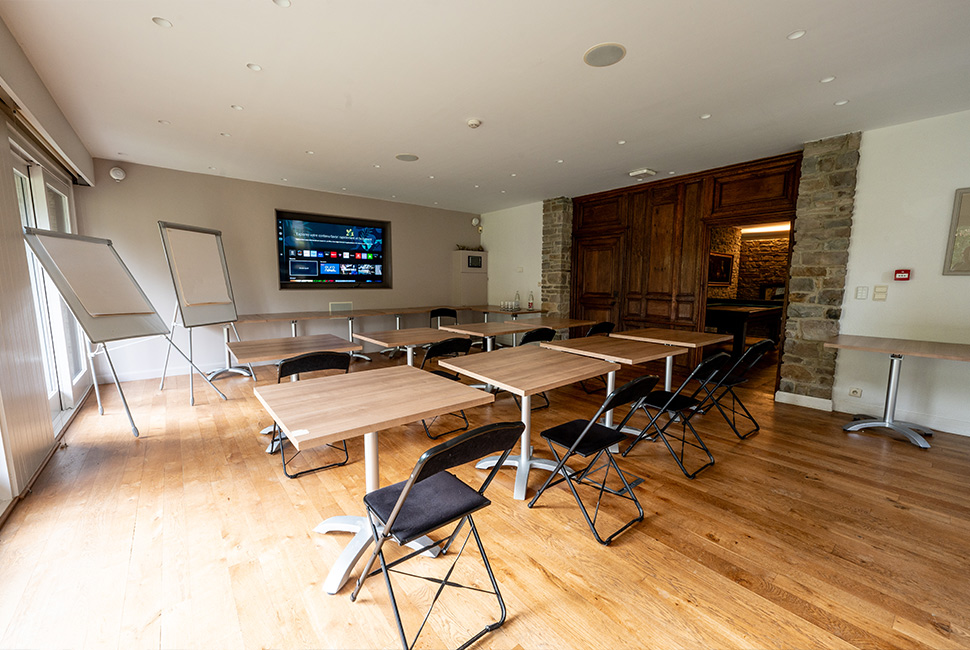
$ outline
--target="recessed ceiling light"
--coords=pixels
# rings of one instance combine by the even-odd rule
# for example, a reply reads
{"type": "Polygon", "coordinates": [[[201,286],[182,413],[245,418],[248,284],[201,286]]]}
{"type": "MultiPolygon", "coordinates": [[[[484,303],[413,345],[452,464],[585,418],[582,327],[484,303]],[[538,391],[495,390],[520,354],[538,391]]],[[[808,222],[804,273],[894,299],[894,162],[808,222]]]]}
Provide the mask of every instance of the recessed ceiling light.
{"type": "Polygon", "coordinates": [[[436,201],[435,200],[434,205],[438,205],[438,202],[436,201]]]}
{"type": "Polygon", "coordinates": [[[617,143],[619,145],[625,145],[626,143],[626,141],[624,140],[618,140],[617,143]]]}
{"type": "Polygon", "coordinates": [[[515,173],[511,173],[510,175],[511,177],[515,177],[518,175],[515,173]]]}
{"type": "Polygon", "coordinates": [[[314,155],[314,151],[310,150],[306,150],[305,153],[305,154],[310,155],[314,155]]]}
{"type": "Polygon", "coordinates": [[[504,194],[507,192],[505,190],[501,190],[501,193],[504,194]]]}
{"type": "Polygon", "coordinates": [[[481,186],[477,185],[474,185],[474,188],[478,188],[481,186]]]}
{"type": "Polygon", "coordinates": [[[699,119],[706,120],[711,118],[712,116],[713,115],[709,114],[706,113],[699,116],[699,119]]]}
{"type": "Polygon", "coordinates": [[[429,179],[433,179],[436,177],[432,175],[431,176],[430,174],[429,179]]]}
{"type": "Polygon", "coordinates": [[[157,121],[159,122],[158,123],[162,125],[170,125],[171,123],[169,120],[161,119],[157,121]]]}
{"type": "Polygon", "coordinates": [[[128,155],[124,152],[117,152],[117,155],[120,156],[126,156],[128,155]]]}
{"type": "Polygon", "coordinates": [[[236,104],[234,104],[230,106],[233,110],[240,111],[244,110],[244,107],[240,105],[236,104]]]}
{"type": "Polygon", "coordinates": [[[286,182],[289,180],[285,177],[280,179],[281,181],[286,182]]]}
{"type": "Polygon", "coordinates": [[[375,169],[379,169],[380,168],[380,164],[373,164],[373,166],[375,169]]]}
{"type": "Polygon", "coordinates": [[[346,187],[342,187],[341,189],[342,191],[346,191],[347,189],[346,187]]]}
{"type": "Polygon", "coordinates": [[[396,198],[396,195],[391,195],[391,198],[396,198]]]}
{"type": "Polygon", "coordinates": [[[174,25],[172,22],[164,18],[156,16],[152,18],[153,23],[154,23],[158,26],[165,28],[170,28],[174,25]]]}
{"type": "Polygon", "coordinates": [[[595,67],[606,67],[615,64],[624,58],[626,53],[626,49],[623,45],[616,43],[602,43],[589,48],[584,55],[583,59],[586,64],[595,67]]]}
{"type": "Polygon", "coordinates": [[[397,160],[405,162],[413,162],[419,160],[419,156],[412,154],[407,154],[403,153],[395,156],[397,160]]]}
{"type": "Polygon", "coordinates": [[[231,134],[227,132],[222,132],[221,131],[220,136],[225,137],[231,137],[231,134]]]}
{"type": "Polygon", "coordinates": [[[261,71],[262,67],[258,64],[254,63],[249,63],[245,65],[249,70],[254,71],[261,71]]]}
{"type": "Polygon", "coordinates": [[[836,78],[835,76],[828,76],[819,80],[820,83],[829,83],[837,79],[836,78]]]}
{"type": "Polygon", "coordinates": [[[211,170],[216,170],[216,167],[212,166],[208,166],[208,169],[211,170]]]}
{"type": "Polygon", "coordinates": [[[801,38],[806,35],[807,32],[804,30],[796,30],[787,35],[787,40],[796,40],[801,38]]]}
{"type": "Polygon", "coordinates": [[[564,160],[562,159],[558,159],[557,162],[557,164],[563,164],[564,162],[564,160]]]}
{"type": "Polygon", "coordinates": [[[849,100],[845,99],[843,99],[835,102],[834,103],[835,106],[843,106],[849,103],[849,100]]]}
{"type": "Polygon", "coordinates": [[[674,171],[670,171],[669,170],[668,175],[674,175],[677,173],[674,171]]]}
{"type": "Polygon", "coordinates": [[[280,7],[286,8],[291,6],[291,0],[272,0],[274,4],[275,4],[280,7]]]}

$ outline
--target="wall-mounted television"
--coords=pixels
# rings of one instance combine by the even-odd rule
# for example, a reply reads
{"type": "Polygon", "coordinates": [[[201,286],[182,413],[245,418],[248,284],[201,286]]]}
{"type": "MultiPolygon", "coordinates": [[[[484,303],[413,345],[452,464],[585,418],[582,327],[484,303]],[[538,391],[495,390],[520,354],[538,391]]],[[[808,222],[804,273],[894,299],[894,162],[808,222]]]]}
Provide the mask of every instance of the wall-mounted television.
{"type": "Polygon", "coordinates": [[[276,219],[279,283],[280,289],[391,288],[390,222],[337,216],[319,215],[276,210],[276,219]]]}

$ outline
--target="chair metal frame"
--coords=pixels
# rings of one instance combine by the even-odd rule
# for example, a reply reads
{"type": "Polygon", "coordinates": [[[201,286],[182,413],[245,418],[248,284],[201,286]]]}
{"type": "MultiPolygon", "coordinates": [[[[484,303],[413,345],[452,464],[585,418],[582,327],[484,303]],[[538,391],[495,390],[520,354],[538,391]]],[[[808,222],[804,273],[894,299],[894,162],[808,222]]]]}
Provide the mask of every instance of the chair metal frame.
{"type": "Polygon", "coordinates": [[[653,389],[660,379],[654,375],[645,375],[631,381],[609,394],[590,421],[575,420],[541,432],[557,460],[556,466],[527,506],[531,509],[543,493],[549,488],[565,481],[577,503],[594,537],[600,544],[608,545],[620,534],[635,524],[643,520],[644,512],[626,476],[617,464],[611,448],[627,438],[622,429],[638,408],[641,402],[653,389]],[[611,494],[631,501],[635,504],[638,515],[604,538],[597,529],[596,524],[604,494],[611,494]],[[632,404],[628,414],[612,428],[598,423],[605,412],[627,405],[632,404]],[[599,489],[592,518],[576,487],[585,485],[599,489]],[[572,470],[566,464],[569,459],[576,455],[591,459],[582,469],[572,470]],[[620,491],[606,486],[612,468],[624,485],[620,491]],[[591,435],[597,438],[592,444],[584,446],[583,442],[591,435]],[[603,472],[602,481],[593,479],[599,472],[603,472]],[[561,456],[556,447],[567,448],[561,456]],[[605,462],[599,462],[605,455],[605,462]],[[574,431],[582,426],[579,432],[574,431]]]}
{"type": "MultiPolygon", "coordinates": [[[[302,373],[326,370],[342,370],[349,373],[351,355],[347,353],[324,351],[303,354],[281,360],[277,368],[277,384],[284,378],[302,373]]],[[[295,459],[301,452],[297,451],[288,461],[285,456],[286,436],[280,429],[278,424],[274,422],[273,429],[273,438],[270,444],[270,450],[274,452],[278,448],[282,462],[284,474],[291,479],[307,474],[330,468],[347,464],[349,457],[346,441],[342,441],[338,444],[326,444],[331,448],[343,451],[343,460],[300,471],[291,474],[288,469],[288,463],[295,459]]]]}
{"type": "MultiPolygon", "coordinates": [[[[469,338],[454,337],[430,344],[426,350],[420,368],[424,369],[426,363],[433,359],[442,357],[467,355],[473,342],[469,338]]],[[[448,434],[467,430],[470,425],[469,421],[463,409],[456,413],[446,414],[455,417],[460,417],[464,422],[464,426],[440,433],[436,435],[431,435],[430,428],[440,416],[435,416],[429,423],[422,419],[422,425],[428,438],[434,440],[448,434]]],[[[460,381],[460,376],[456,373],[452,373],[439,368],[429,372],[456,381],[460,381]]]]}
{"type": "MultiPolygon", "coordinates": [[[[731,358],[727,352],[719,352],[709,357],[698,364],[676,391],[654,391],[643,400],[639,406],[651,419],[637,437],[621,454],[625,457],[642,440],[660,438],[686,477],[692,480],[701,471],[715,464],[714,458],[690,421],[697,415],[703,413],[703,408],[707,398],[707,387],[714,376],[731,358]],[[707,463],[690,473],[684,465],[685,455],[688,447],[703,451],[707,458],[707,463]],[[679,436],[670,434],[669,430],[676,421],[681,423],[681,431],[679,436]],[[691,394],[687,395],[688,386],[696,380],[700,385],[691,394]],[[658,424],[658,420],[664,412],[669,417],[662,427],[658,424]],[[675,449],[668,437],[679,443],[679,451],[675,449]],[[688,439],[687,434],[688,429],[693,436],[693,440],[688,439]],[[650,409],[656,409],[656,414],[651,415],[650,409]]],[[[717,384],[711,391],[717,390],[717,384]]]]}
{"type": "MultiPolygon", "coordinates": [[[[359,577],[350,598],[354,603],[366,579],[383,572],[402,647],[406,650],[414,647],[445,587],[468,589],[495,595],[500,611],[499,619],[488,624],[459,647],[466,648],[488,633],[500,627],[506,620],[506,607],[472,514],[491,504],[483,495],[526,427],[522,422],[503,422],[479,427],[427,450],[419,459],[407,480],[370,493],[364,499],[374,540],[374,549],[359,577]],[[424,579],[438,585],[426,614],[410,643],[404,628],[390,575],[395,567],[436,546],[446,553],[456,541],[466,522],[469,528],[443,577],[418,576],[398,570],[394,572],[424,579]],[[430,478],[437,483],[427,490],[437,490],[439,485],[449,485],[453,491],[452,496],[467,503],[448,512],[446,505],[438,504],[437,519],[432,518],[419,527],[415,521],[416,517],[427,516],[425,511],[417,511],[418,506],[405,505],[417,486],[430,478]],[[452,574],[468,543],[473,536],[492,587],[490,591],[452,581],[452,574]],[[483,457],[500,452],[500,458],[477,491],[446,471],[476,461],[483,457]],[[388,563],[383,550],[384,543],[391,538],[401,545],[456,523],[450,535],[388,563]],[[389,514],[382,517],[381,513],[395,494],[396,498],[389,514]],[[372,571],[373,565],[378,559],[381,567],[372,571]],[[398,527],[399,518],[405,522],[398,527]]],[[[420,494],[415,498],[422,499],[425,495],[420,494]]]]}
{"type": "MultiPolygon", "coordinates": [[[[750,345],[730,368],[715,374],[710,383],[704,385],[708,401],[719,411],[738,438],[743,440],[752,436],[760,430],[760,425],[743,403],[738,395],[734,392],[734,388],[748,381],[747,375],[764,356],[769,351],[775,348],[775,342],[767,338],[750,345]],[[737,427],[737,420],[738,416],[747,419],[754,425],[752,429],[742,434],[737,427]],[[731,398],[730,417],[721,403],[729,394],[731,398]],[[718,388],[721,392],[717,393],[718,388]]],[[[710,405],[705,404],[704,411],[710,410],[710,405]]]]}

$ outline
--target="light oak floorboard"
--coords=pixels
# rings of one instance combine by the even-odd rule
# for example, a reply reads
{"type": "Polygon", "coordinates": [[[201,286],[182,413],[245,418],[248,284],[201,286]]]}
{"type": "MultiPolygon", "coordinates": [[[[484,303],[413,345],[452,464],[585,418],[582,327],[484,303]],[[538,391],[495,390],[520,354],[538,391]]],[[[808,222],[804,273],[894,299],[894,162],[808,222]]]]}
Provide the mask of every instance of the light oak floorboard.
{"type": "MultiPolygon", "coordinates": [[[[717,461],[694,480],[685,479],[662,444],[643,441],[619,465],[644,481],[636,489],[647,515],[608,548],[595,543],[565,485],[551,489],[533,509],[511,499],[514,471],[500,471],[489,493],[493,503],[475,518],[508,608],[508,622],[478,645],[484,648],[970,648],[970,504],[970,438],[938,432],[929,451],[877,432],[843,433],[848,417],[774,403],[766,389],[738,390],[763,427],[755,437],[739,441],[715,411],[693,420],[717,461]]],[[[134,440],[114,388],[104,386],[105,416],[99,416],[93,400],[85,404],[29,495],[14,509],[0,534],[0,648],[397,648],[397,634],[382,577],[370,578],[355,604],[349,601],[352,582],[334,597],[323,593],[322,579],[350,536],[346,534],[316,535],[311,528],[330,515],[363,513],[363,446],[361,438],[348,441],[350,464],[291,480],[282,475],[279,456],[264,453],[269,438],[257,432],[271,421],[252,395],[253,381],[235,375],[217,381],[228,402],[196,380],[196,407],[188,405],[188,377],[173,377],[160,392],[156,380],[126,383],[126,396],[143,435],[134,440]]],[[[494,600],[480,594],[446,592],[418,647],[452,647],[498,615],[494,600]]],[[[381,476],[384,485],[405,478],[421,452],[434,444],[417,422],[380,433],[381,476]]],[[[587,395],[576,385],[549,392],[554,407],[533,412],[533,442],[537,456],[552,457],[539,432],[564,420],[592,415],[604,394],[587,395]]],[[[473,426],[519,417],[510,395],[500,392],[494,404],[467,411],[473,426]]],[[[433,591],[428,582],[395,576],[399,602],[426,600],[433,591]]],[[[487,585],[473,540],[457,571],[475,584],[487,585]]],[[[606,528],[629,519],[629,502],[609,503],[599,517],[606,528]]],[[[334,451],[309,450],[293,461],[293,469],[319,464],[334,451]]],[[[445,571],[448,557],[415,562],[414,570],[445,571]]],[[[394,363],[374,354],[373,364],[353,363],[352,373],[394,363]]],[[[407,606],[404,618],[411,631],[425,610],[407,606]]],[[[258,382],[275,382],[273,367],[257,367],[258,382]]],[[[458,476],[475,483],[484,473],[462,468],[458,476]]],[[[544,472],[531,474],[529,496],[543,483],[544,472]]],[[[624,368],[617,381],[627,381],[645,370],[624,368]]],[[[455,427],[453,417],[436,422],[436,429],[455,427]]]]}

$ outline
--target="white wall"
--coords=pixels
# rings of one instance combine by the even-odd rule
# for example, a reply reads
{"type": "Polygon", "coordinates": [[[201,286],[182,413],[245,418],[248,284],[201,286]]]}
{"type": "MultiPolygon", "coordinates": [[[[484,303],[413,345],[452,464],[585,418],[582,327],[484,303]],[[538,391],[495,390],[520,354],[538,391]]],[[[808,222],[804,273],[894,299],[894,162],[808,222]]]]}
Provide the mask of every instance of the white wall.
{"type": "MultiPolygon", "coordinates": [[[[970,344],[970,276],[942,276],[955,190],[970,186],[970,112],[964,112],[863,133],[843,311],[840,333],[970,344]],[[890,285],[887,302],[872,301],[872,286],[879,284],[890,285]],[[911,281],[893,282],[894,269],[912,269],[911,281]],[[867,285],[870,294],[867,300],[855,300],[855,289],[867,285]]],[[[914,421],[945,431],[970,435],[970,401],[966,398],[970,380],[970,363],[909,357],[902,363],[897,419],[914,421]]],[[[890,359],[880,354],[841,350],[838,357],[833,398],[834,410],[855,413],[882,414],[890,359]],[[862,399],[847,396],[851,386],[864,389],[862,399]]]]}
{"type": "MultiPolygon", "coordinates": [[[[95,160],[96,187],[75,189],[80,234],[109,238],[164,320],[169,323],[175,303],[174,290],[162,249],[157,221],[161,220],[221,230],[238,314],[329,310],[329,302],[351,301],[355,309],[434,305],[451,303],[452,252],[457,245],[478,246],[479,233],[469,225],[472,214],[177,171],[120,162],[128,177],[120,184],[108,178],[108,171],[116,162],[95,160]],[[393,289],[279,290],[276,256],[275,209],[391,221],[393,289]]],[[[166,347],[162,339],[138,339],[108,345],[121,380],[160,377],[166,347]]],[[[195,360],[205,371],[224,367],[222,330],[219,325],[194,329],[195,360]]],[[[243,339],[289,336],[289,322],[237,325],[243,339]]],[[[312,320],[300,325],[300,334],[331,333],[348,338],[347,320],[312,320]]],[[[393,315],[356,319],[355,331],[394,329],[393,315]]],[[[402,326],[427,325],[427,314],[406,316],[402,326]]],[[[189,366],[174,354],[169,374],[186,373],[189,366]]],[[[187,332],[177,327],[175,341],[186,350],[187,332]]],[[[110,374],[102,358],[97,368],[99,378],[106,382],[110,374]]],[[[365,351],[379,349],[366,343],[365,351]]]]}
{"type": "Polygon", "coordinates": [[[542,225],[542,203],[538,202],[482,215],[482,244],[489,253],[489,272],[488,295],[489,304],[498,304],[502,301],[512,300],[516,291],[520,293],[521,302],[525,305],[530,291],[534,292],[536,305],[540,302],[539,287],[541,275],[542,225]]]}

